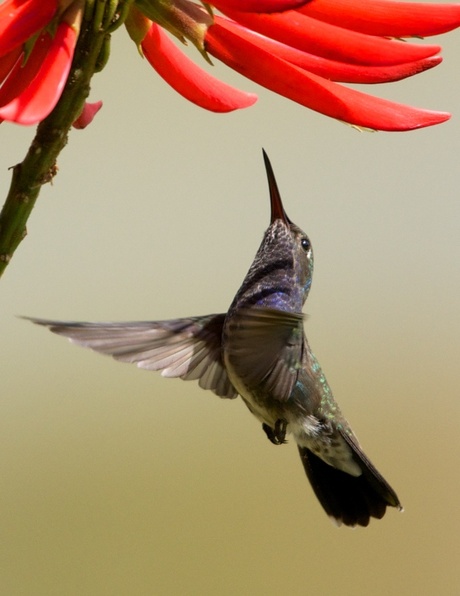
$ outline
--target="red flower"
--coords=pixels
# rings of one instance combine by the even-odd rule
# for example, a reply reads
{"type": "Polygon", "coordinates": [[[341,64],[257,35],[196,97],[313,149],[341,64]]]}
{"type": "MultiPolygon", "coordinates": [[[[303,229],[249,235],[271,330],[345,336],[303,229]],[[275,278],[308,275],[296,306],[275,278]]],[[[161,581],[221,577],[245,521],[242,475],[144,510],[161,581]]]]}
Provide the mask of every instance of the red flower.
{"type": "Polygon", "coordinates": [[[0,121],[7,120],[21,124],[34,124],[45,118],[53,109],[60,97],[69,73],[78,34],[81,17],[81,10],[76,3],[66,10],[72,0],[6,0],[0,7],[0,121]],[[46,28],[56,17],[60,17],[55,32],[51,33],[46,28]]]}
{"type": "MultiPolygon", "coordinates": [[[[292,62],[286,59],[289,55],[289,47],[272,45],[272,52],[267,51],[259,41],[255,34],[227,20],[216,18],[216,23],[209,30],[206,38],[208,51],[234,69],[260,84],[311,109],[353,125],[365,128],[392,131],[410,130],[443,122],[451,116],[447,113],[423,110],[377,98],[337,84],[329,79],[334,77],[334,69],[329,70],[326,62],[318,61],[329,78],[314,74],[317,69],[311,67],[306,70],[298,65],[300,61],[298,54],[292,62]]],[[[360,65],[337,62],[330,64],[337,71],[336,80],[370,82],[396,80],[432,67],[441,60],[437,57],[429,56],[400,64],[376,65],[360,65]],[[355,72],[358,76],[347,75],[347,68],[355,72]]]]}
{"type": "Polygon", "coordinates": [[[226,112],[251,106],[258,100],[256,95],[238,90],[213,77],[194,63],[171,41],[162,28],[153,22],[142,44],[143,53],[155,70],[179,93],[187,99],[201,107],[216,112],[226,112]]]}
{"type": "Polygon", "coordinates": [[[13,49],[18,47],[47,25],[52,19],[56,13],[58,8],[58,0],[5,0],[0,6],[0,56],[3,56],[13,49]]]}
{"type": "MultiPolygon", "coordinates": [[[[194,0],[134,0],[129,8],[125,23],[129,33],[152,66],[179,93],[201,107],[218,112],[225,112],[250,106],[257,100],[257,96],[236,89],[220,81],[186,57],[168,37],[166,30],[184,42],[191,41],[209,62],[210,54],[245,76],[269,89],[316,111],[360,127],[384,130],[407,130],[440,123],[448,119],[450,114],[415,108],[380,99],[344,86],[339,83],[379,83],[395,81],[425,71],[440,63],[440,46],[403,42],[396,38],[433,35],[446,32],[460,26],[460,4],[431,4],[390,0],[214,0],[211,4],[226,16],[213,15],[209,2],[194,0]]],[[[0,119],[26,124],[39,122],[49,114],[58,101],[68,76],[78,34],[84,0],[5,0],[0,6],[0,119]]],[[[114,15],[121,21],[122,11],[114,15]]]]}
{"type": "MultiPolygon", "coordinates": [[[[443,122],[450,117],[449,113],[419,109],[377,98],[343,86],[336,83],[378,83],[396,81],[431,68],[441,62],[439,46],[410,43],[388,38],[435,35],[460,26],[460,5],[415,3],[390,0],[315,0],[308,2],[273,0],[214,0],[212,4],[227,16],[211,18],[203,9],[203,22],[197,22],[195,31],[188,21],[181,33],[201,50],[217,58],[245,76],[267,88],[316,111],[360,127],[384,130],[410,130],[443,122]]],[[[144,54],[160,75],[181,94],[198,105],[214,111],[227,111],[252,104],[256,99],[221,83],[196,66],[171,43],[159,25],[168,29],[179,37],[177,15],[174,14],[172,27],[168,27],[168,16],[175,10],[183,10],[188,0],[170,0],[169,8],[159,16],[152,8],[156,0],[138,0],[137,7],[153,21],[141,44],[144,54]]]]}
{"type": "Polygon", "coordinates": [[[78,118],[73,122],[72,126],[77,129],[83,129],[87,127],[93,120],[98,111],[100,110],[103,104],[101,100],[93,103],[87,102],[86,101],[81,112],[78,118]]]}

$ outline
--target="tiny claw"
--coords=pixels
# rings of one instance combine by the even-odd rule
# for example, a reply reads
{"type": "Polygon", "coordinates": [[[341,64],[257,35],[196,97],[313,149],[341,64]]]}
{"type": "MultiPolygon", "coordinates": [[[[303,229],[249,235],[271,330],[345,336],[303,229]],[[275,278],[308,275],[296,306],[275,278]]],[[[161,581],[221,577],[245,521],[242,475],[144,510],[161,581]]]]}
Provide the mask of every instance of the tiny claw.
{"type": "Polygon", "coordinates": [[[277,445],[281,445],[287,443],[286,439],[287,423],[286,419],[278,419],[275,424],[275,428],[271,428],[268,424],[264,423],[263,422],[262,427],[268,438],[273,444],[277,445]]]}

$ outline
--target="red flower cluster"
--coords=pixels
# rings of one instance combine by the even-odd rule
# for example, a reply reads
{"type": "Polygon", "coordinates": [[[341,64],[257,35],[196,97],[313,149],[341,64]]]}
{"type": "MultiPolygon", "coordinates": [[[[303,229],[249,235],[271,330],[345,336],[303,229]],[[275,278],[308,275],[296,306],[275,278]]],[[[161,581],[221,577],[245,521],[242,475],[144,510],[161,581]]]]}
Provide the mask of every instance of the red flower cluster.
{"type": "Polygon", "coordinates": [[[206,37],[206,47],[209,52],[242,74],[265,87],[318,112],[360,127],[383,130],[408,130],[440,123],[448,119],[450,114],[419,109],[377,98],[336,83],[379,83],[399,80],[431,68],[441,62],[439,46],[408,43],[393,38],[417,35],[426,36],[452,29],[460,24],[460,5],[434,5],[396,2],[392,0],[314,0],[297,9],[280,14],[249,14],[226,9],[230,1],[215,0],[215,4],[233,20],[216,18],[206,37]]]}
{"type": "Polygon", "coordinates": [[[0,121],[7,120],[23,124],[34,124],[46,117],[55,106],[63,90],[70,68],[81,21],[81,11],[69,0],[6,0],[0,7],[0,121]],[[50,25],[55,21],[55,29],[50,25]]]}
{"type": "MultiPolygon", "coordinates": [[[[440,46],[403,42],[400,38],[432,36],[446,32],[460,26],[460,5],[401,2],[394,0],[214,0],[212,4],[223,16],[211,14],[209,3],[197,4],[190,0],[133,0],[125,23],[130,34],[153,67],[172,87],[189,100],[208,110],[224,112],[252,105],[258,97],[230,87],[199,67],[180,51],[167,35],[168,31],[183,41],[191,40],[205,57],[214,56],[248,78],[273,91],[318,112],[360,127],[384,130],[406,130],[437,124],[448,119],[450,114],[415,108],[380,99],[344,86],[340,83],[379,83],[395,81],[422,72],[440,63],[440,46]]],[[[79,29],[83,0],[5,0],[0,6],[0,118],[23,124],[35,123],[47,116],[58,100],[68,75],[79,29]]]]}
{"type": "MultiPolygon", "coordinates": [[[[397,37],[427,36],[445,32],[460,25],[460,5],[411,3],[388,0],[313,0],[309,2],[240,0],[214,0],[213,4],[227,17],[215,16],[213,23],[206,30],[203,41],[205,50],[248,78],[273,91],[316,111],[360,127],[383,130],[407,130],[440,123],[448,119],[450,114],[414,108],[374,97],[343,86],[337,83],[379,83],[396,81],[429,69],[441,62],[440,46],[409,43],[393,39],[397,37]],[[261,14],[261,3],[267,12],[261,14]],[[276,13],[268,11],[284,10],[276,13]]],[[[193,64],[174,47],[159,26],[153,23],[142,43],[144,53],[156,70],[179,92],[199,105],[218,112],[246,106],[254,101],[254,97],[229,89],[193,64]]]]}

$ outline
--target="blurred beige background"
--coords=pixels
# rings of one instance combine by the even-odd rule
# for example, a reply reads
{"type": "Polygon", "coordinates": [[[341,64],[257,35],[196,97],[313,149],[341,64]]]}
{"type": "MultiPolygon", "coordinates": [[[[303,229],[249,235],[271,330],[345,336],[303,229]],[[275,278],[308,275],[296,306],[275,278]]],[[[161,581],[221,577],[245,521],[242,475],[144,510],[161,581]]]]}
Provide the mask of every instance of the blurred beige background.
{"type": "MultiPolygon", "coordinates": [[[[445,64],[417,78],[369,91],[395,100],[454,113],[447,125],[405,134],[360,133],[262,90],[217,64],[213,73],[261,97],[253,108],[226,116],[204,112],[177,96],[139,57],[123,30],[116,34],[109,66],[95,78],[91,99],[104,99],[103,109],[88,130],[74,131],[59,161],[59,176],[43,190],[28,227],[29,233],[1,282],[0,545],[0,590],[9,596],[152,595],[365,595],[458,594],[459,522],[459,277],[460,33],[441,39],[445,64]],[[273,447],[240,401],[221,401],[192,382],[169,380],[73,346],[64,340],[14,317],[19,314],[77,320],[158,319],[225,311],[248,269],[269,219],[268,193],[261,152],[262,145],[271,158],[289,216],[308,232],[315,248],[316,268],[311,296],[306,305],[308,335],[339,402],[371,458],[396,489],[406,509],[402,515],[393,510],[366,529],[335,529],[321,510],[304,475],[294,444],[273,447]]],[[[6,195],[10,174],[6,169],[23,158],[34,130],[1,125],[0,195],[6,195]]]]}

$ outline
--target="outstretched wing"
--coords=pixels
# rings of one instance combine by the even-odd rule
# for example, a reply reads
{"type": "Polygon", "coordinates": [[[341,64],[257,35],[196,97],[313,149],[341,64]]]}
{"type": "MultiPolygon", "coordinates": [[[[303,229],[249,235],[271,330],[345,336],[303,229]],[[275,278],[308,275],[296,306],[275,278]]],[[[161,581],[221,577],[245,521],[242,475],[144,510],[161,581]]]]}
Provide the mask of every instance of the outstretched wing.
{"type": "Polygon", "coordinates": [[[304,335],[303,330],[303,315],[299,313],[290,313],[278,310],[266,308],[249,308],[239,310],[233,314],[229,323],[225,347],[230,363],[247,388],[255,390],[261,390],[272,398],[281,401],[286,401],[290,396],[298,377],[302,359],[304,335]]]}
{"type": "Polygon", "coordinates": [[[199,380],[200,387],[211,390],[222,398],[235,398],[238,394],[231,383],[222,360],[221,340],[225,314],[203,316],[162,321],[110,323],[64,322],[25,317],[34,323],[47,327],[54,333],[67,337],[74,343],[111,356],[119,361],[137,364],[138,367],[150,370],[160,370],[163,377],[179,377],[185,380],[199,380]]]}

